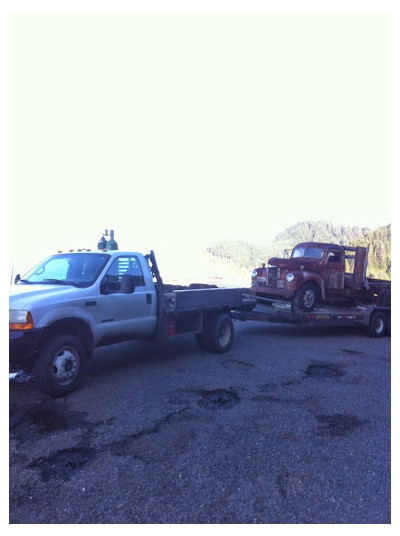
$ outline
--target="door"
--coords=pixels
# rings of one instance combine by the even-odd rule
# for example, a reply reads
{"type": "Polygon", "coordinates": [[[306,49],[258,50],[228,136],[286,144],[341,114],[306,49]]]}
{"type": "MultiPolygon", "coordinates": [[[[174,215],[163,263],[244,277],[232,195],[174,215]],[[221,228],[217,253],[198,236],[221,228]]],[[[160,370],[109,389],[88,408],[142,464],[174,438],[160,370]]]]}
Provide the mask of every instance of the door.
{"type": "Polygon", "coordinates": [[[332,249],[328,251],[325,269],[325,275],[324,280],[326,288],[327,293],[332,294],[342,294],[344,287],[344,259],[343,252],[340,250],[332,249]]]}
{"type": "Polygon", "coordinates": [[[98,300],[99,324],[102,338],[137,337],[150,335],[154,332],[156,324],[156,296],[154,287],[152,283],[146,282],[139,259],[133,255],[122,255],[116,257],[103,279],[101,286],[101,293],[98,300]],[[127,289],[123,284],[125,274],[129,275],[134,285],[127,289]]]}

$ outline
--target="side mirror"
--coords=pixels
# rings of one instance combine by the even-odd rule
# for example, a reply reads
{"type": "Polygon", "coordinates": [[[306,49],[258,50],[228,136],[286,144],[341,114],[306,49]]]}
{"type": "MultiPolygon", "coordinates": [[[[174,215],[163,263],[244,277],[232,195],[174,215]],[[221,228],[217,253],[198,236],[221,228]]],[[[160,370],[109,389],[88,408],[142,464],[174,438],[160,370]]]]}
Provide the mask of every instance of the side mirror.
{"type": "Polygon", "coordinates": [[[123,274],[121,278],[121,283],[120,292],[123,293],[129,294],[134,292],[135,290],[135,281],[134,276],[133,276],[129,274],[123,274]]]}
{"type": "Polygon", "coordinates": [[[106,275],[103,279],[100,284],[100,294],[120,293],[130,294],[135,291],[135,277],[129,274],[123,274],[120,282],[116,281],[109,281],[106,275]]]}
{"type": "Polygon", "coordinates": [[[107,279],[108,278],[104,277],[101,282],[100,285],[100,293],[103,294],[109,294],[109,289],[107,279]]]}
{"type": "Polygon", "coordinates": [[[21,279],[20,273],[19,275],[18,273],[15,277],[14,282],[14,284],[17,284],[21,279]]]}

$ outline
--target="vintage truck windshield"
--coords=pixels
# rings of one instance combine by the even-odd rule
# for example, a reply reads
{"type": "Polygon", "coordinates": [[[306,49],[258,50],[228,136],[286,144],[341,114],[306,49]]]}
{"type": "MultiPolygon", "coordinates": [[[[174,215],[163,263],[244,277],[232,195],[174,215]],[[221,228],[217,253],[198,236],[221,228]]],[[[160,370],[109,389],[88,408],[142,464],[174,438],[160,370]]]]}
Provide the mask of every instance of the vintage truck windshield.
{"type": "Polygon", "coordinates": [[[293,250],[291,258],[308,258],[315,259],[319,260],[322,259],[325,250],[319,248],[311,247],[297,247],[293,250]]]}
{"type": "Polygon", "coordinates": [[[70,285],[81,287],[86,287],[92,285],[96,280],[110,257],[108,254],[86,253],[67,253],[52,256],[46,259],[40,264],[27,273],[21,280],[22,284],[26,283],[33,284],[47,284],[70,285]]]}

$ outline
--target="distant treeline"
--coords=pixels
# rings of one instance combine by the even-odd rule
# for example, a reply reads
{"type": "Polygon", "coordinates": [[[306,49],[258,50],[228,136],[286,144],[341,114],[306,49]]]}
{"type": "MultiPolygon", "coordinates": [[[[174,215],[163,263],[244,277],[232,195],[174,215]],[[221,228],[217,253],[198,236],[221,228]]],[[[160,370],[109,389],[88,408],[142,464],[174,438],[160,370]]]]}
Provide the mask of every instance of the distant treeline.
{"type": "Polygon", "coordinates": [[[367,276],[383,279],[391,279],[391,224],[372,230],[368,228],[364,228],[345,226],[336,226],[328,222],[317,221],[315,222],[302,222],[288,228],[277,236],[271,244],[264,246],[257,246],[247,242],[236,240],[222,240],[207,248],[207,252],[214,257],[228,260],[242,268],[250,270],[258,266],[263,262],[267,263],[268,259],[275,256],[282,257],[284,250],[291,250],[297,243],[310,241],[332,243],[349,246],[370,246],[367,276]]]}

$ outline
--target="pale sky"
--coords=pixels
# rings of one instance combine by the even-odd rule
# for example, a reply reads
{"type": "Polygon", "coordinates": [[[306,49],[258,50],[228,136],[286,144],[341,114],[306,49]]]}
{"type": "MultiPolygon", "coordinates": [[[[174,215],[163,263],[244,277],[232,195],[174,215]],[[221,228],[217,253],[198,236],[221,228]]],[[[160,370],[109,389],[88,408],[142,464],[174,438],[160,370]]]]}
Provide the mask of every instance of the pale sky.
{"type": "Polygon", "coordinates": [[[174,255],[194,255],[218,238],[235,238],[266,244],[287,227],[301,221],[326,220],[336,224],[375,228],[390,223],[390,13],[93,13],[15,13],[10,18],[10,255],[17,271],[26,271],[32,264],[62,248],[95,247],[104,229],[114,229],[121,249],[174,255]]]}

